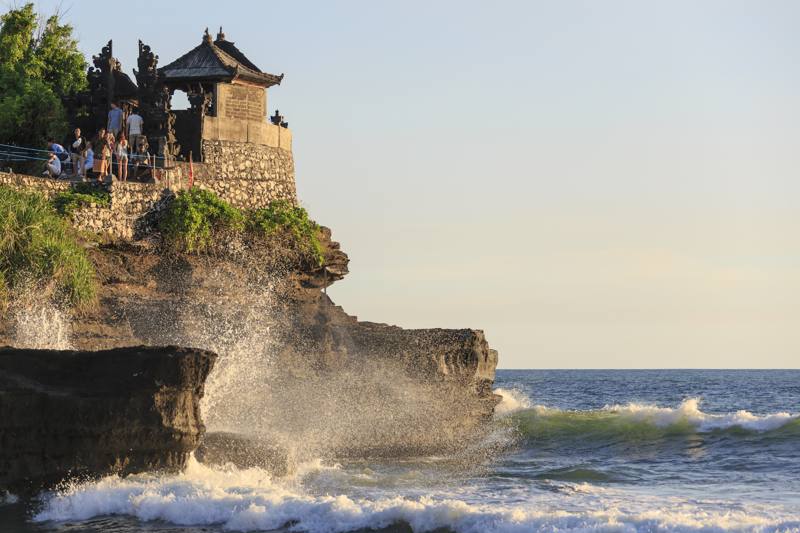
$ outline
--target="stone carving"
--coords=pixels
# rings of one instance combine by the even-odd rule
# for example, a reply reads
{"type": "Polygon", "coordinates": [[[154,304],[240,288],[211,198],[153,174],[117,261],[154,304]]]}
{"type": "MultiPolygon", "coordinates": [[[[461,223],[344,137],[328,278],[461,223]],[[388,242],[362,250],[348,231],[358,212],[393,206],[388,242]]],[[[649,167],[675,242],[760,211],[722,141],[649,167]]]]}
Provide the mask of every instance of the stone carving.
{"type": "Polygon", "coordinates": [[[115,68],[121,69],[120,63],[113,58],[113,43],[110,39],[98,55],[92,57],[93,66],[88,68],[87,77],[89,92],[90,109],[94,120],[96,130],[106,126],[106,115],[114,95],[114,79],[113,72],[115,68]]]}
{"type": "Polygon", "coordinates": [[[151,147],[156,148],[158,156],[165,157],[171,157],[178,153],[174,128],[175,118],[171,110],[171,91],[160,81],[157,68],[159,57],[153,53],[151,47],[139,40],[138,70],[134,70],[138,86],[138,94],[140,113],[144,121],[145,134],[151,147]]]}
{"type": "Polygon", "coordinates": [[[280,111],[276,109],[275,114],[270,117],[270,121],[275,125],[280,126],[284,128],[288,128],[288,122],[285,122],[284,119],[285,117],[278,112],[280,111]]]}
{"type": "Polygon", "coordinates": [[[213,101],[213,92],[208,90],[201,84],[192,85],[188,88],[187,93],[192,112],[197,114],[202,117],[208,114],[211,109],[213,101]]]}

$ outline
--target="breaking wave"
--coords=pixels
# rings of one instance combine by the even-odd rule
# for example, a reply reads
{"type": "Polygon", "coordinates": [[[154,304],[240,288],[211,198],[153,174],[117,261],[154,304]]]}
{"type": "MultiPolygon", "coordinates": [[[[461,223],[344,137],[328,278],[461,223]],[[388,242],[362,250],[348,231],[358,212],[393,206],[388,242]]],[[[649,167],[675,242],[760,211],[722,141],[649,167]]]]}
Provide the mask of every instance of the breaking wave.
{"type": "Polygon", "coordinates": [[[461,533],[515,533],[545,531],[731,531],[796,531],[800,524],[797,517],[780,513],[746,513],[739,511],[711,511],[700,508],[649,506],[635,511],[621,510],[619,496],[581,484],[575,484],[573,494],[578,498],[586,493],[593,498],[607,498],[607,506],[591,511],[568,511],[555,509],[544,503],[512,506],[469,503],[453,497],[443,496],[359,498],[351,496],[315,495],[307,494],[293,481],[275,481],[263,470],[212,469],[192,460],[184,474],[169,476],[143,475],[124,478],[108,477],[98,481],[72,486],[46,500],[41,511],[33,518],[37,522],[86,520],[99,516],[121,515],[144,521],[163,521],[180,526],[214,526],[233,531],[254,531],[287,530],[314,533],[334,533],[365,529],[378,529],[405,522],[417,533],[445,527],[461,533]]]}
{"type": "Polygon", "coordinates": [[[531,438],[541,438],[565,436],[586,436],[628,438],[658,438],[674,434],[725,432],[738,433],[768,433],[780,431],[800,435],[800,415],[783,412],[764,415],[756,415],[744,410],[722,414],[705,413],[700,408],[700,399],[692,398],[683,401],[679,406],[674,408],[632,403],[624,405],[610,405],[598,410],[584,411],[563,410],[537,405],[513,412],[512,416],[523,436],[531,438]]]}
{"type": "Polygon", "coordinates": [[[531,406],[530,400],[520,391],[516,389],[510,389],[498,388],[494,390],[495,394],[500,395],[502,398],[501,402],[495,407],[495,414],[498,416],[505,416],[515,412],[530,408],[531,406]]]}

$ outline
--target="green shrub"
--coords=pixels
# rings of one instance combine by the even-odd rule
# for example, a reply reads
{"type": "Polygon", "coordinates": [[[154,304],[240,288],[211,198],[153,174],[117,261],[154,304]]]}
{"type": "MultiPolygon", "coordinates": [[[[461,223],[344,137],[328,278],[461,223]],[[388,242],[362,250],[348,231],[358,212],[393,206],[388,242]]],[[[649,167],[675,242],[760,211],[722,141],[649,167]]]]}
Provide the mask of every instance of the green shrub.
{"type": "Polygon", "coordinates": [[[83,305],[93,300],[96,291],[94,269],[84,250],[77,241],[67,222],[60,218],[49,201],[39,194],[22,192],[6,187],[0,187],[0,292],[12,299],[15,292],[32,283],[38,288],[45,288],[53,291],[53,295],[71,305],[83,305]]]}
{"type": "Polygon", "coordinates": [[[101,188],[88,183],[79,183],[76,187],[70,190],[56,194],[53,200],[53,204],[57,212],[62,215],[71,215],[77,208],[89,205],[95,205],[107,208],[110,204],[110,194],[101,188]]]}
{"type": "Polygon", "coordinates": [[[320,227],[308,217],[306,210],[284,201],[272,202],[268,208],[243,212],[217,197],[213,192],[195,188],[179,193],[166,212],[159,226],[166,243],[175,251],[195,253],[209,251],[213,244],[225,242],[233,232],[251,239],[257,240],[276,235],[288,235],[300,251],[310,257],[320,266],[324,260],[324,250],[319,238],[320,227]]]}
{"type": "Polygon", "coordinates": [[[307,211],[301,207],[295,206],[285,201],[274,201],[267,208],[251,211],[248,215],[248,228],[258,234],[268,236],[280,231],[289,233],[294,239],[297,246],[304,252],[310,254],[317,264],[322,265],[324,261],[324,250],[319,239],[320,226],[309,218],[307,211]]]}
{"type": "Polygon", "coordinates": [[[242,231],[244,227],[244,216],[240,211],[220,199],[212,192],[196,188],[180,192],[171,204],[159,226],[165,240],[177,250],[189,252],[201,252],[206,250],[213,242],[215,235],[226,231],[242,231]]]}

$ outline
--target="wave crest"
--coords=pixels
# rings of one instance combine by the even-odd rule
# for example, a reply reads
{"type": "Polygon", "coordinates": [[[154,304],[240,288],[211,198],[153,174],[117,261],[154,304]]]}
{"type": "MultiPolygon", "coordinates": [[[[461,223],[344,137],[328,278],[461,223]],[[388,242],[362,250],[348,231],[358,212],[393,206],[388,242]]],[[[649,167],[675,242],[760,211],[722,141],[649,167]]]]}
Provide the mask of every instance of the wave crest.
{"type": "MultiPolygon", "coordinates": [[[[305,493],[298,487],[276,481],[260,470],[214,470],[191,460],[186,473],[172,476],[141,475],[124,478],[112,477],[71,487],[47,499],[41,512],[33,518],[37,522],[70,522],[87,520],[98,516],[123,515],[145,521],[160,520],[180,526],[221,526],[224,530],[243,531],[261,531],[284,530],[324,533],[379,529],[402,523],[408,524],[414,531],[430,531],[444,527],[462,533],[514,533],[544,531],[688,531],[763,530],[786,531],[798,527],[797,516],[777,509],[770,512],[748,513],[729,510],[712,511],[697,507],[659,505],[621,511],[615,498],[590,511],[563,510],[533,502],[512,506],[469,503],[450,497],[385,497],[366,499],[343,495],[313,495],[305,493]]],[[[580,495],[584,485],[572,485],[580,495]]]]}
{"type": "Polygon", "coordinates": [[[659,437],[668,434],[705,433],[720,431],[739,431],[765,433],[787,428],[800,427],[800,415],[782,412],[765,415],[756,415],[744,410],[723,414],[704,413],[700,408],[700,399],[690,398],[674,408],[635,403],[623,405],[608,405],[601,409],[590,411],[575,411],[563,410],[537,405],[517,412],[513,415],[524,435],[530,437],[542,437],[567,434],[582,435],[593,433],[622,437],[659,437]]]}

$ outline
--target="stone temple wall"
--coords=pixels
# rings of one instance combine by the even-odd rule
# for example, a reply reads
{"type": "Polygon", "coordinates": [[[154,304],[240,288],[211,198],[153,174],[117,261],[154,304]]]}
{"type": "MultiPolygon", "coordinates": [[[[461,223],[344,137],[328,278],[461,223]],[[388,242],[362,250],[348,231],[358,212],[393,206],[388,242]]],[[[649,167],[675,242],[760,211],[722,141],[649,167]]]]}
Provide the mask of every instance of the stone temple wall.
{"type": "MultiPolygon", "coordinates": [[[[86,231],[102,235],[108,239],[129,241],[144,236],[152,230],[154,222],[158,215],[168,204],[168,200],[174,194],[170,189],[159,183],[114,182],[109,186],[110,202],[109,207],[93,206],[86,206],[76,209],[71,215],[72,226],[81,231],[86,231]]],[[[71,185],[70,181],[0,172],[0,185],[10,186],[22,190],[38,192],[50,197],[70,189],[71,185]]]]}
{"type": "Polygon", "coordinates": [[[78,229],[103,235],[112,240],[129,241],[140,238],[151,232],[160,212],[166,208],[173,195],[172,191],[159,184],[127,182],[113,182],[110,187],[111,200],[110,207],[86,206],[76,210],[71,215],[72,225],[78,229]]]}
{"type": "MultiPolygon", "coordinates": [[[[297,205],[293,152],[279,148],[243,142],[213,140],[203,140],[203,164],[193,164],[194,182],[195,186],[215,192],[219,197],[239,208],[249,209],[265,207],[275,200],[284,200],[297,205]]],[[[187,174],[186,164],[182,164],[184,174],[187,174]]]]}
{"type": "MultiPolygon", "coordinates": [[[[203,140],[204,163],[193,163],[193,183],[195,187],[212,191],[233,206],[243,209],[264,208],[277,199],[297,205],[294,164],[291,150],[276,147],[238,141],[203,140]]],[[[188,163],[176,162],[170,169],[160,169],[158,183],[114,182],[109,186],[111,201],[108,207],[88,206],[77,209],[72,213],[72,225],[78,229],[102,235],[113,240],[134,240],[142,237],[151,231],[159,214],[168,204],[168,199],[188,186],[188,163]]],[[[0,172],[0,184],[42,193],[49,197],[69,189],[71,185],[70,181],[0,172]]]]}
{"type": "Polygon", "coordinates": [[[70,183],[67,181],[58,180],[42,177],[38,177],[8,172],[0,172],[0,184],[22,190],[36,191],[44,194],[49,197],[53,196],[57,193],[70,189],[70,183]]]}

